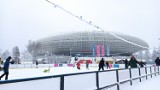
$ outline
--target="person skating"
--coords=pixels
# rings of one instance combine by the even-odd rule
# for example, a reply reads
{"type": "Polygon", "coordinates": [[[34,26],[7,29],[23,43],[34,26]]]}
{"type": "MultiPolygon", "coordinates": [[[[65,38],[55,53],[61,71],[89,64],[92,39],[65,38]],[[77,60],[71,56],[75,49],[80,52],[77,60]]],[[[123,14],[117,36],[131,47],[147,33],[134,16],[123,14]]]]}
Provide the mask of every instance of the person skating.
{"type": "Polygon", "coordinates": [[[36,59],[36,68],[38,68],[38,61],[36,59]]]}
{"type": "Polygon", "coordinates": [[[109,69],[110,69],[109,64],[108,60],[107,62],[106,60],[106,68],[109,69]]]}
{"type": "Polygon", "coordinates": [[[104,70],[104,60],[103,57],[99,63],[99,67],[98,71],[102,70],[100,69],[104,70]]]}
{"type": "Polygon", "coordinates": [[[11,58],[11,56],[9,56],[6,60],[4,64],[3,70],[4,72],[0,77],[0,81],[2,77],[5,76],[5,80],[8,80],[9,70],[9,65],[11,58]]]}
{"type": "Polygon", "coordinates": [[[140,61],[139,64],[140,67],[144,67],[144,65],[146,65],[144,62],[140,61]]]}
{"type": "Polygon", "coordinates": [[[129,62],[128,61],[128,65],[132,68],[137,68],[137,64],[139,64],[139,63],[134,56],[131,56],[131,58],[129,62]]]}
{"type": "Polygon", "coordinates": [[[80,63],[78,61],[77,65],[77,69],[81,70],[80,69],[80,63]]]}
{"type": "Polygon", "coordinates": [[[126,59],[124,61],[125,67],[127,70],[128,66],[128,60],[126,59]]]}
{"type": "Polygon", "coordinates": [[[156,65],[156,66],[160,66],[160,60],[158,56],[155,61],[156,65]]]}
{"type": "Polygon", "coordinates": [[[89,69],[89,63],[90,62],[86,61],[86,69],[90,70],[89,69]]]}

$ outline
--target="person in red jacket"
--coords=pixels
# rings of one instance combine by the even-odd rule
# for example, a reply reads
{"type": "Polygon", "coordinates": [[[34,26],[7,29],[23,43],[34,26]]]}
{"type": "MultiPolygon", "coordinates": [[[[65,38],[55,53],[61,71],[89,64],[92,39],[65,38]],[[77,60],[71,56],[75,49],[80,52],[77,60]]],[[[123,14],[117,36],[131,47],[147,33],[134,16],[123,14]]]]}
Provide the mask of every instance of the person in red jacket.
{"type": "Polygon", "coordinates": [[[80,63],[78,61],[77,65],[77,69],[81,70],[80,69],[80,63]]]}

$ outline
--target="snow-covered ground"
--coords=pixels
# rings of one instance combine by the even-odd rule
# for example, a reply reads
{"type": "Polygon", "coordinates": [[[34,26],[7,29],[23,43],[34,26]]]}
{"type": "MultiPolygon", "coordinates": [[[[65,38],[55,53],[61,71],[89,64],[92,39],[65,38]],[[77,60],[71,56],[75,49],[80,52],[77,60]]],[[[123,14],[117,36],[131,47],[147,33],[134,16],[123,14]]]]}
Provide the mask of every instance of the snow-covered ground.
{"type": "MultiPolygon", "coordinates": [[[[88,71],[85,67],[80,68],[82,69],[80,70],[79,70],[75,67],[54,67],[50,68],[50,72],[44,73],[43,71],[46,69],[48,69],[48,67],[46,68],[28,68],[14,69],[10,69],[9,80],[14,79],[28,78],[35,77],[45,76],[54,75],[66,74],[71,73],[81,72],[96,71],[98,70],[98,67],[91,68],[90,67],[88,71]]],[[[1,74],[4,72],[0,71],[0,75],[1,74]]],[[[1,79],[4,80],[4,79],[5,78],[1,79]]]]}
{"type": "MultiPolygon", "coordinates": [[[[50,72],[44,73],[44,69],[49,69],[47,68],[28,68],[14,69],[10,69],[9,80],[16,79],[28,78],[44,76],[56,75],[63,74],[80,72],[97,71],[98,69],[98,67],[93,67],[88,70],[84,67],[81,68],[81,70],[79,70],[75,67],[52,67],[50,70],[50,72]]],[[[41,80],[33,81],[19,83],[15,83],[8,85],[0,85],[1,90],[11,90],[9,89],[16,90],[22,90],[20,89],[27,90],[27,89],[34,90],[35,88],[38,90],[45,90],[45,88],[42,88],[44,87],[49,87],[46,89],[50,90],[59,90],[59,79],[54,79],[50,78],[52,79],[41,80]],[[43,85],[43,87],[42,87],[41,86],[43,85]],[[18,87],[21,86],[23,87],[18,87]],[[56,80],[56,84],[55,82],[56,80]]],[[[86,80],[86,78],[82,78],[83,76],[66,77],[65,80],[67,86],[65,86],[65,90],[92,90],[96,88],[95,81],[95,75],[93,74],[87,74],[89,75],[85,75],[89,80],[86,82],[80,80],[86,80]],[[87,86],[84,85],[87,83],[87,86]],[[89,89],[88,87],[89,85],[89,89]]],[[[160,90],[158,86],[157,88],[160,78],[160,76],[155,76],[152,78],[148,78],[148,80],[143,80],[142,82],[134,83],[131,87],[128,83],[128,85],[124,85],[122,84],[123,87],[120,88],[120,90],[160,90]]],[[[106,83],[106,84],[109,82],[116,81],[116,79],[109,77],[115,77],[114,72],[110,73],[106,73],[100,74],[100,79],[106,83]],[[110,78],[107,78],[108,77],[110,78]]],[[[111,88],[113,89],[106,89],[109,90],[118,90],[115,88],[111,88]]],[[[0,75],[4,72],[0,71],[0,75]]],[[[100,86],[102,85],[103,87],[103,84],[100,84],[100,86]]],[[[4,80],[4,78],[1,79],[4,80]]],[[[99,82],[102,83],[104,82],[99,82]]],[[[121,87],[121,84],[120,85],[121,87]]]]}
{"type": "Polygon", "coordinates": [[[160,75],[155,77],[154,77],[142,82],[136,83],[131,86],[128,86],[120,90],[160,90],[159,84],[160,80],[160,75]]]}

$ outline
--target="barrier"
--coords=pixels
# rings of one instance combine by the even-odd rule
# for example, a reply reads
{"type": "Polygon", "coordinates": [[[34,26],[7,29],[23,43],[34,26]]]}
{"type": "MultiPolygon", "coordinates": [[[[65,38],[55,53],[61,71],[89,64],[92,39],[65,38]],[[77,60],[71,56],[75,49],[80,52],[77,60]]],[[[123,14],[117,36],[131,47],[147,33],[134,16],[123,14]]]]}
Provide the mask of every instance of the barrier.
{"type": "Polygon", "coordinates": [[[147,66],[149,67],[137,68],[122,69],[118,69],[99,71],[86,72],[80,73],[76,73],[59,75],[49,76],[33,78],[22,79],[10,80],[4,81],[0,81],[0,88],[3,90],[10,90],[11,88],[14,90],[28,90],[26,89],[33,90],[37,89],[40,90],[45,90],[47,87],[47,90],[105,90],[109,89],[112,90],[119,90],[125,86],[125,87],[128,85],[133,85],[134,83],[141,82],[148,79],[148,78],[152,78],[155,76],[159,75],[159,67],[157,66],[147,66]],[[19,85],[16,85],[17,84],[19,85]]]}
{"type": "Polygon", "coordinates": [[[54,64],[54,67],[58,67],[58,64],[54,64]]]}
{"type": "Polygon", "coordinates": [[[67,64],[69,68],[70,67],[73,67],[75,65],[71,64],[67,64]]]}
{"type": "Polygon", "coordinates": [[[59,67],[63,67],[63,64],[59,64],[59,67]]]}
{"type": "MultiPolygon", "coordinates": [[[[75,65],[73,64],[59,64],[55,63],[57,64],[38,64],[38,68],[45,68],[50,66],[51,67],[72,67],[75,65]]],[[[12,64],[11,63],[10,68],[15,68],[13,69],[18,68],[36,68],[36,65],[34,64],[12,64]]],[[[124,64],[109,64],[110,68],[124,68],[124,64]]],[[[98,64],[89,64],[89,67],[98,67],[98,64]]],[[[86,64],[81,64],[81,67],[86,67],[86,64]]],[[[3,65],[0,66],[3,67],[3,65]]]]}
{"type": "Polygon", "coordinates": [[[119,64],[114,64],[114,68],[119,68],[119,64]]]}

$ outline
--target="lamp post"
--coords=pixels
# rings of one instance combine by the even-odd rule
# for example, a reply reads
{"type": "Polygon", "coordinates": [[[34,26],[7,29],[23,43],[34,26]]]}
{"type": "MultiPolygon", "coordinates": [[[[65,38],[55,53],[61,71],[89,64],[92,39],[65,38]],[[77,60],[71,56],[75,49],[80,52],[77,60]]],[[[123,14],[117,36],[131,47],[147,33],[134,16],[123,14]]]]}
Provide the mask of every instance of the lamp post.
{"type": "Polygon", "coordinates": [[[48,63],[49,65],[49,51],[46,51],[45,55],[48,63]]]}
{"type": "Polygon", "coordinates": [[[69,52],[70,60],[69,62],[71,62],[71,56],[72,58],[71,51],[73,49],[69,48],[69,52]]]}
{"type": "Polygon", "coordinates": [[[71,47],[69,50],[70,51],[69,54],[71,58],[71,49],[72,51],[71,47]]]}

